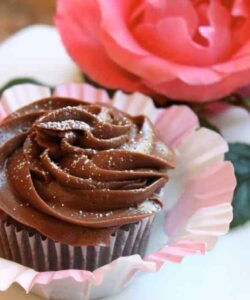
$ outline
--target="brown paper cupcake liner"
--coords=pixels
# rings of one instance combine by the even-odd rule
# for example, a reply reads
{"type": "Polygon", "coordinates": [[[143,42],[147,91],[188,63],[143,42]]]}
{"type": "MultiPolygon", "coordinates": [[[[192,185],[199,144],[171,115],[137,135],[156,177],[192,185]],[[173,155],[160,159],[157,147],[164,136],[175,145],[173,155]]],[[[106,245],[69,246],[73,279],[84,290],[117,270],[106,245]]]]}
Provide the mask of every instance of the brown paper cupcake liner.
{"type": "Polygon", "coordinates": [[[54,271],[68,269],[79,269],[92,271],[122,256],[127,256],[137,254],[144,256],[150,232],[151,227],[154,217],[149,217],[137,223],[123,226],[110,236],[110,242],[109,246],[104,246],[100,245],[94,246],[76,246],[61,244],[43,236],[37,232],[30,232],[26,229],[21,228],[18,224],[7,221],[2,222],[0,228],[0,246],[1,256],[6,259],[16,262],[39,271],[54,271]]]}

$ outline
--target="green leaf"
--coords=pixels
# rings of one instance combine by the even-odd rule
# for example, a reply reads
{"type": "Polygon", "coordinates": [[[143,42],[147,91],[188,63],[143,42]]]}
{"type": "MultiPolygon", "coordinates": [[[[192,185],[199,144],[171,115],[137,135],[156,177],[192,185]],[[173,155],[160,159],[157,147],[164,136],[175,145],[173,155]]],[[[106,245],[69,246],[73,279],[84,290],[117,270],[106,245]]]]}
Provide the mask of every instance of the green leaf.
{"type": "Polygon", "coordinates": [[[243,99],[243,100],[245,104],[245,105],[250,107],[250,98],[248,97],[246,98],[243,99]]]}
{"type": "Polygon", "coordinates": [[[233,204],[234,212],[234,216],[233,221],[231,224],[231,228],[241,225],[250,220],[250,145],[238,143],[233,144],[229,144],[229,151],[226,155],[226,159],[232,161],[234,166],[237,179],[237,186],[234,195],[233,204]]]}
{"type": "Polygon", "coordinates": [[[206,119],[202,117],[199,117],[200,126],[203,127],[205,127],[214,131],[219,132],[219,129],[213,125],[206,119]]]}
{"type": "Polygon", "coordinates": [[[34,84],[42,86],[46,86],[46,85],[40,82],[35,79],[27,77],[27,78],[26,77],[22,78],[17,78],[12,80],[7,83],[1,88],[0,89],[0,97],[4,91],[9,88],[13,86],[21,84],[28,83],[34,84]]]}

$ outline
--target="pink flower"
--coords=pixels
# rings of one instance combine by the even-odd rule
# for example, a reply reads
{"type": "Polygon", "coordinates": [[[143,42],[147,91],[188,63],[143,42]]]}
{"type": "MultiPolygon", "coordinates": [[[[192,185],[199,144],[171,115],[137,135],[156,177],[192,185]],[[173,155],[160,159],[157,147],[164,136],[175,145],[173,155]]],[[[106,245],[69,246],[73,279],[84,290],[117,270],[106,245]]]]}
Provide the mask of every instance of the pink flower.
{"type": "Polygon", "coordinates": [[[76,62],[91,79],[109,88],[120,88],[128,92],[139,91],[152,95],[161,95],[176,99],[198,102],[209,101],[226,95],[250,82],[250,0],[120,0],[58,0],[56,23],[68,52],[76,62]]]}

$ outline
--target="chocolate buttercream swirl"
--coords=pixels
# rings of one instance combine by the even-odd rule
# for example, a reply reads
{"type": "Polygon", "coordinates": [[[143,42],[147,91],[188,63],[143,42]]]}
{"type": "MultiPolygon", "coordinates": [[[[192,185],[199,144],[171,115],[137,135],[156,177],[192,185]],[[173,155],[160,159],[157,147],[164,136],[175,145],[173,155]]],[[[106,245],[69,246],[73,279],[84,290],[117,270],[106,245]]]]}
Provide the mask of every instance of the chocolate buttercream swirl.
{"type": "Polygon", "coordinates": [[[158,212],[161,208],[162,204],[157,192],[164,186],[167,181],[166,169],[174,167],[174,158],[172,152],[157,138],[150,120],[143,116],[132,117],[108,105],[100,104],[94,104],[66,98],[46,98],[23,108],[8,117],[0,126],[1,141],[0,150],[0,207],[8,216],[22,224],[35,229],[45,236],[62,243],[77,245],[89,245],[99,243],[107,243],[109,236],[119,227],[125,224],[133,223],[158,212]]]}

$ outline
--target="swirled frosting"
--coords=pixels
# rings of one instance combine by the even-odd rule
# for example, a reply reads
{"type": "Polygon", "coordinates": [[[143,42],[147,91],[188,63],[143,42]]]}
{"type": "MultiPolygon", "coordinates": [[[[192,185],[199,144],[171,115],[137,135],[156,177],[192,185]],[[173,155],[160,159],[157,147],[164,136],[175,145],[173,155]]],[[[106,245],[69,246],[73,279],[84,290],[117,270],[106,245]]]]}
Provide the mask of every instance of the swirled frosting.
{"type": "Polygon", "coordinates": [[[132,117],[108,105],[100,104],[92,104],[72,99],[51,97],[38,101],[17,111],[4,120],[0,126],[0,208],[7,217],[38,231],[43,235],[61,243],[76,245],[93,245],[97,243],[108,243],[109,236],[118,228],[125,224],[133,223],[157,213],[163,207],[158,193],[167,181],[166,169],[174,167],[174,158],[172,152],[158,139],[148,118],[142,116],[132,117]]]}

